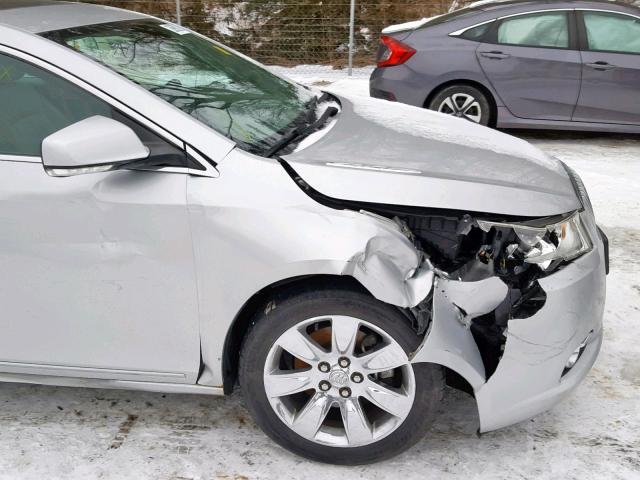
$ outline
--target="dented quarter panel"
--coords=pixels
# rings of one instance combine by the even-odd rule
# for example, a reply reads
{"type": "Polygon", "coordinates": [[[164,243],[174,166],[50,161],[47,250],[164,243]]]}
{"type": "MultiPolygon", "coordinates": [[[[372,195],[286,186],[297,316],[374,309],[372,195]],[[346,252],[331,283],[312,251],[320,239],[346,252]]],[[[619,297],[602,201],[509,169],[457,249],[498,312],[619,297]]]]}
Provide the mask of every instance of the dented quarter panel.
{"type": "Polygon", "coordinates": [[[220,167],[220,177],[215,179],[192,177],[188,178],[188,204],[193,237],[199,296],[202,357],[206,368],[198,383],[209,385],[222,385],[221,359],[226,333],[243,305],[257,292],[274,283],[298,276],[318,274],[352,275],[379,300],[401,306],[414,306],[427,296],[431,288],[433,277],[430,269],[420,268],[420,256],[395,222],[382,217],[349,210],[336,210],[320,205],[305,194],[292,180],[278,162],[234,150],[220,167]]]}

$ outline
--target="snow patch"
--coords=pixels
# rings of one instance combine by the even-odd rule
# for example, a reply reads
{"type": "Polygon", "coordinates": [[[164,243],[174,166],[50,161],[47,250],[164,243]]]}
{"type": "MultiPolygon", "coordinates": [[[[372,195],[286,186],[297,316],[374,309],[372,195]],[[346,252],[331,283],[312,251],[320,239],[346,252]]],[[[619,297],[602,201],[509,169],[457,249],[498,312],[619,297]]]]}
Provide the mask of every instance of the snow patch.
{"type": "Polygon", "coordinates": [[[500,154],[522,157],[546,168],[551,169],[560,173],[564,173],[564,169],[558,160],[550,157],[537,148],[525,141],[468,121],[428,110],[398,103],[391,103],[386,101],[358,95],[345,95],[333,88],[329,90],[341,94],[353,102],[355,113],[370,121],[374,122],[403,134],[408,134],[422,138],[427,138],[442,142],[449,143],[470,145],[500,154]]]}
{"type": "Polygon", "coordinates": [[[412,21],[399,24],[392,25],[385,28],[382,31],[383,34],[387,34],[400,32],[409,30],[413,30],[419,28],[423,26],[432,20],[436,18],[440,17],[440,15],[432,17],[425,17],[419,20],[412,21]]]}

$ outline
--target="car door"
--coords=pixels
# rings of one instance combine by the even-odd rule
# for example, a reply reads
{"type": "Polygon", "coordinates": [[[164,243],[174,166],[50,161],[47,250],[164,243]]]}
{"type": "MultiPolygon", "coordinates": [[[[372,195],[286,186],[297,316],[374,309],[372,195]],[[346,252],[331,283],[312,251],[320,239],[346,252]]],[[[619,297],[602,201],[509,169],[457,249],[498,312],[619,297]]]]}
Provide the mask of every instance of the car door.
{"type": "Polygon", "coordinates": [[[39,159],[42,138],[71,124],[94,115],[108,116],[129,125],[151,150],[151,157],[164,166],[185,161],[184,151],[71,82],[26,61],[0,52],[0,237],[0,372],[179,383],[194,382],[199,368],[199,336],[193,256],[186,205],[186,174],[151,171],[118,171],[57,178],[47,176],[39,159]]]}
{"type": "Polygon", "coordinates": [[[572,11],[560,10],[552,10],[511,16],[497,20],[486,42],[477,47],[477,56],[481,67],[507,108],[514,116],[527,119],[570,120],[577,101],[580,87],[581,59],[575,43],[575,23],[572,11]]]}
{"type": "Polygon", "coordinates": [[[627,14],[612,12],[586,10],[578,12],[578,23],[581,35],[583,68],[581,94],[573,117],[574,121],[628,124],[640,124],[640,18],[627,14]]]}

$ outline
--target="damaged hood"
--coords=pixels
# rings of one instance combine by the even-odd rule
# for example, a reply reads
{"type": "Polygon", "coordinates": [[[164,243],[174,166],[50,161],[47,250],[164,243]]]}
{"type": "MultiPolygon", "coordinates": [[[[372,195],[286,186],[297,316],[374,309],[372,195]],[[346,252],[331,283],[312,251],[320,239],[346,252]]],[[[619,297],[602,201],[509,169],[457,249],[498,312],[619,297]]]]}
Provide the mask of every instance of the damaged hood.
{"type": "Polygon", "coordinates": [[[338,199],[385,204],[461,210],[519,216],[538,217],[562,214],[580,208],[573,186],[562,164],[525,141],[464,120],[409,106],[366,97],[345,97],[337,95],[342,105],[342,111],[328,131],[313,143],[283,157],[310,186],[324,195],[338,199]]]}

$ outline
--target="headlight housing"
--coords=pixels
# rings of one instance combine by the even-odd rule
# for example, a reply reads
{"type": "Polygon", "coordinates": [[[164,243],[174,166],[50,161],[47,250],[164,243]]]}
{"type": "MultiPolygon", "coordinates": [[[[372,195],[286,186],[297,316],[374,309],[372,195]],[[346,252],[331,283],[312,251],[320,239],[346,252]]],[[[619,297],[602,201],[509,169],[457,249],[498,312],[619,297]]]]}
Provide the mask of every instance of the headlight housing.
{"type": "Polygon", "coordinates": [[[478,227],[487,232],[492,228],[512,228],[519,241],[518,247],[524,256],[524,262],[538,265],[543,270],[547,270],[556,261],[568,261],[579,257],[593,248],[593,244],[578,212],[567,218],[543,227],[524,224],[509,224],[478,220],[478,227]]]}

